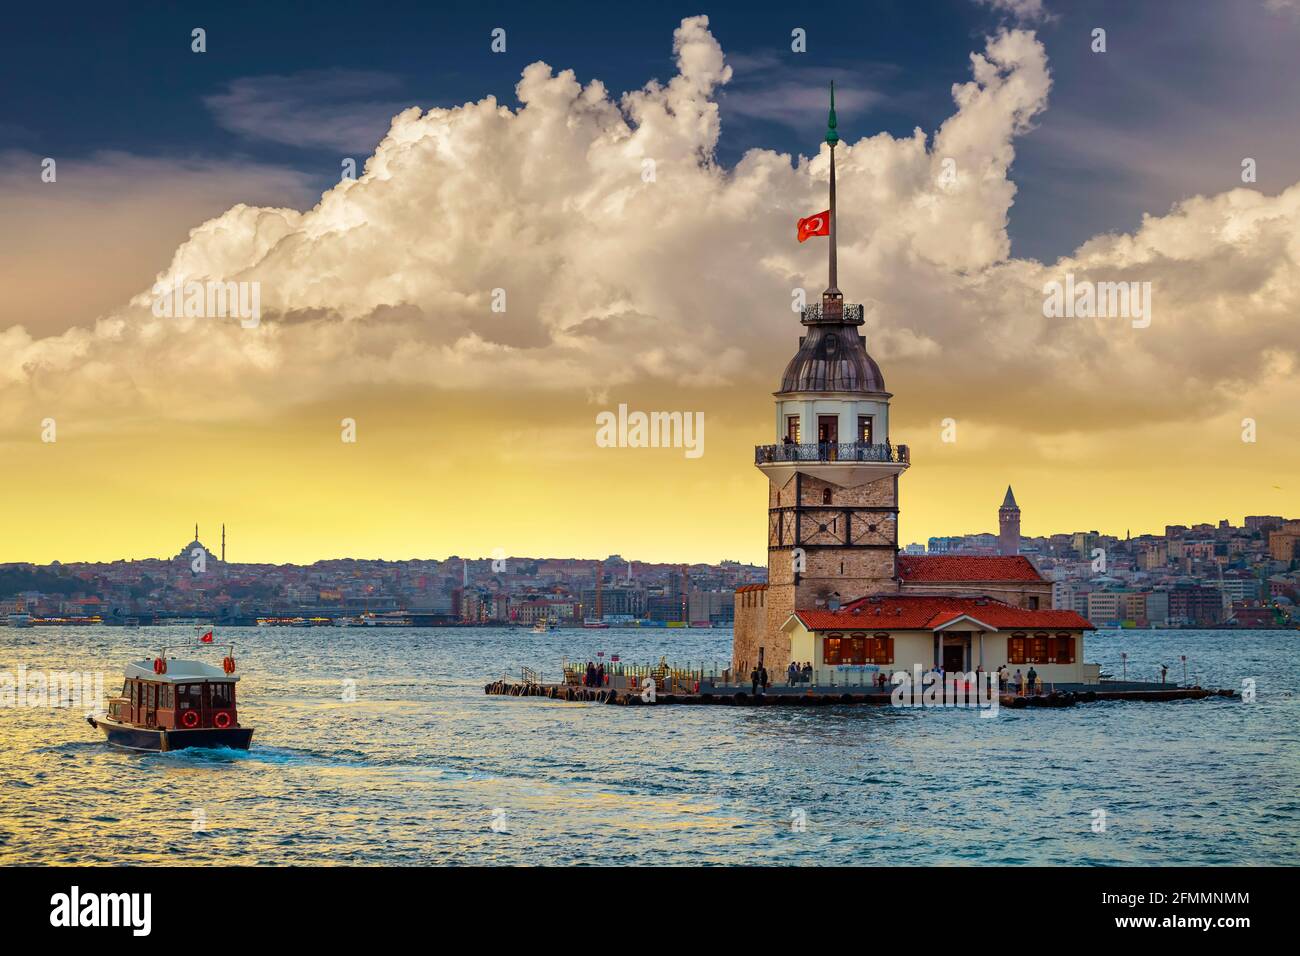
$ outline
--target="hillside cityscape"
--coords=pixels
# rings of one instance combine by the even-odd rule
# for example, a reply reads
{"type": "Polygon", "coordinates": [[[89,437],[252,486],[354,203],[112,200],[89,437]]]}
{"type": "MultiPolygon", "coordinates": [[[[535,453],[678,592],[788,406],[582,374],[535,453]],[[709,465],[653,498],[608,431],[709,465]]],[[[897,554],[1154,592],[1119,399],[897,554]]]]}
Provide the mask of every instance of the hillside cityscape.
{"type": "MultiPolygon", "coordinates": [[[[503,625],[579,625],[585,622],[653,627],[731,627],[736,588],[766,582],[766,568],[734,561],[686,565],[640,562],[612,554],[603,560],[506,556],[400,560],[331,559],[304,566],[225,562],[225,528],[216,551],[201,542],[196,526],[194,539],[169,558],[89,563],[0,563],[0,626],[51,623],[122,625],[193,621],[230,625],[376,624],[398,626],[503,625]]],[[[1077,611],[1098,627],[1300,627],[1300,519],[1248,515],[1240,526],[1228,522],[1167,526],[1164,533],[1120,537],[1084,531],[1020,538],[1018,509],[1009,488],[999,514],[1000,532],[929,538],[901,549],[904,555],[1024,555],[1052,585],[1052,608],[1077,611]]]]}

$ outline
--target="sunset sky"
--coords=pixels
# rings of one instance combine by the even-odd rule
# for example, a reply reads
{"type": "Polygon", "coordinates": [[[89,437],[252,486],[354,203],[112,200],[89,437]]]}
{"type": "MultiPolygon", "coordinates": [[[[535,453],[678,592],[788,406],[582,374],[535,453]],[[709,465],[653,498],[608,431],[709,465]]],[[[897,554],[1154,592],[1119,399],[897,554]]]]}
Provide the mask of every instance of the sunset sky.
{"type": "Polygon", "coordinates": [[[839,287],[867,308],[866,339],[892,393],[891,439],[912,446],[912,466],[901,478],[900,542],[996,528],[996,507],[1013,484],[1027,535],[1092,529],[1119,534],[1255,514],[1300,515],[1300,101],[1300,3],[1289,0],[1131,4],[969,0],[920,6],[901,0],[839,10],[839,5],[566,5],[563,14],[518,5],[311,7],[310,17],[227,3],[205,13],[14,10],[0,52],[0,338],[0,561],[103,560],[174,555],[199,525],[210,547],[226,522],[232,561],[307,562],[325,557],[624,556],[646,561],[764,561],[766,481],[753,466],[753,445],[772,441],[772,394],[801,333],[791,291],[825,287],[825,239],[795,242],[795,220],[826,208],[825,96],[832,79],[838,92],[839,287]],[[705,451],[596,447],[596,415],[623,403],[635,410],[704,412],[705,451]],[[1151,282],[1153,322],[1043,316],[1043,286],[1070,273],[1080,280],[1151,282]],[[152,286],[178,278],[260,282],[261,322],[154,316],[152,286]],[[791,29],[806,29],[808,53],[790,51],[791,29]],[[192,28],[206,29],[207,53],[191,52],[192,28]],[[493,28],[506,29],[507,52],[490,51],[493,28]],[[1107,51],[1091,51],[1093,29],[1106,29],[1107,51]],[[356,443],[341,441],[343,419],[356,420],[356,443]],[[56,181],[41,181],[44,158],[56,160],[56,181]],[[944,419],[956,420],[956,442],[941,440],[944,419]]]}

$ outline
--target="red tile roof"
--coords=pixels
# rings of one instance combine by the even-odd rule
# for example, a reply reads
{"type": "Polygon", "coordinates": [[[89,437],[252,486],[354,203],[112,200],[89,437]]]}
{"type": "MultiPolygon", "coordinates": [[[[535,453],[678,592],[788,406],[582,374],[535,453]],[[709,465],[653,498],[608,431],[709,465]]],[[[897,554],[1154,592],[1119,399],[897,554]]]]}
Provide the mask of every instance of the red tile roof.
{"type": "Polygon", "coordinates": [[[897,561],[899,578],[905,582],[1024,582],[1045,583],[1030,561],[1022,556],[994,556],[932,555],[920,556],[899,554],[897,561]]]}
{"type": "Polygon", "coordinates": [[[862,598],[836,611],[816,609],[794,611],[800,620],[809,630],[933,630],[965,614],[994,629],[1094,629],[1089,621],[1073,611],[1023,609],[989,598],[957,597],[904,594],[862,598]]]}
{"type": "Polygon", "coordinates": [[[735,589],[735,593],[740,593],[765,590],[768,588],[768,584],[752,584],[738,587],[735,589]]]}

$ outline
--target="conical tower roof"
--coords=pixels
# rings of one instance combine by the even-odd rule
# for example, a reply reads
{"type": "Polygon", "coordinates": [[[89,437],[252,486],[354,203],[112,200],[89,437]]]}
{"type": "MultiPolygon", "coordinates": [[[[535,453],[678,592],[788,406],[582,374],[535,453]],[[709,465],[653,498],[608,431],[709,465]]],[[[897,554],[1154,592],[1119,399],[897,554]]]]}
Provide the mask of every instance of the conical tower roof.
{"type": "Polygon", "coordinates": [[[1018,510],[1018,506],[1014,497],[1011,486],[1009,484],[1001,508],[1014,508],[1018,510]]]}

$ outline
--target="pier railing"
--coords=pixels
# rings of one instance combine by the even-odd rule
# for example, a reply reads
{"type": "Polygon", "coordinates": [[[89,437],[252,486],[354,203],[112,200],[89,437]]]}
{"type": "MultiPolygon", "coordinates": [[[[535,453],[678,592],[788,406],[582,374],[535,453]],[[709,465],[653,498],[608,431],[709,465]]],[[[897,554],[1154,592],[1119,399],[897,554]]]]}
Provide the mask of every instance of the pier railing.
{"type": "MultiPolygon", "coordinates": [[[[654,678],[657,691],[663,693],[695,693],[702,684],[718,673],[716,664],[711,668],[703,664],[673,664],[665,662],[641,664],[621,661],[605,663],[603,687],[620,690],[630,690],[644,687],[648,679],[654,678]]],[[[565,683],[572,686],[584,686],[587,678],[585,665],[564,661],[563,669],[565,683]]]]}
{"type": "Polygon", "coordinates": [[[760,465],[772,463],[795,462],[892,462],[907,463],[911,460],[908,445],[876,444],[860,442],[821,442],[800,444],[790,443],[756,446],[755,453],[755,463],[760,465]]]}

